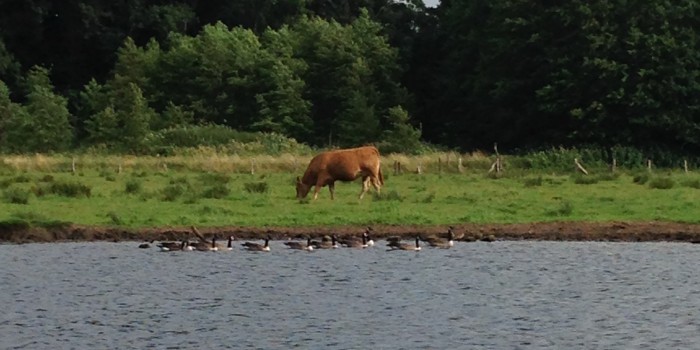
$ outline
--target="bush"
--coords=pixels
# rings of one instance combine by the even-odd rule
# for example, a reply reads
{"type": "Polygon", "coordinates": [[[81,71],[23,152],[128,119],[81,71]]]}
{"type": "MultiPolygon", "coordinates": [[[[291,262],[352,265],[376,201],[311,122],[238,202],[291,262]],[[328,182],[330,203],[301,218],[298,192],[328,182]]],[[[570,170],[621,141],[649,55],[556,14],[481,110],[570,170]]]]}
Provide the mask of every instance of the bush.
{"type": "Polygon", "coordinates": [[[373,192],[373,200],[376,201],[397,201],[402,202],[404,199],[397,191],[393,190],[392,191],[380,193],[373,192]]]}
{"type": "Polygon", "coordinates": [[[560,203],[558,207],[553,210],[548,211],[546,214],[549,216],[570,216],[573,211],[573,206],[570,202],[565,200],[560,203]]]}
{"type": "Polygon", "coordinates": [[[6,202],[14,204],[28,204],[30,193],[29,191],[18,187],[9,187],[3,192],[3,196],[6,202]]]}
{"type": "Polygon", "coordinates": [[[206,189],[202,194],[203,197],[206,198],[221,199],[227,197],[230,193],[230,191],[228,187],[224,184],[217,184],[213,186],[206,189]]]}
{"type": "Polygon", "coordinates": [[[541,186],[543,182],[543,181],[542,177],[539,177],[535,178],[527,178],[523,180],[524,186],[526,187],[530,187],[541,186]]]}
{"type": "Polygon", "coordinates": [[[598,177],[583,175],[574,175],[576,176],[572,176],[572,178],[575,184],[594,184],[598,182],[598,177]]]}
{"type": "Polygon", "coordinates": [[[171,184],[162,189],[161,193],[162,195],[162,199],[165,201],[174,201],[179,197],[183,195],[186,191],[186,190],[185,186],[178,184],[171,184]]]}
{"type": "Polygon", "coordinates": [[[135,194],[141,192],[142,188],[142,184],[140,181],[133,179],[129,179],[125,184],[125,192],[129,194],[135,194]]]}
{"type": "Polygon", "coordinates": [[[639,173],[641,174],[634,175],[633,180],[634,183],[642,185],[647,183],[649,179],[649,174],[647,173],[639,173]]]}
{"type": "Polygon", "coordinates": [[[250,183],[245,183],[244,186],[245,191],[249,193],[267,193],[269,189],[268,187],[268,183],[266,182],[254,182],[250,183]]]}
{"type": "Polygon", "coordinates": [[[54,182],[49,185],[47,192],[53,194],[61,196],[78,198],[77,197],[91,197],[91,188],[88,186],[78,182],[54,182]]]}
{"type": "Polygon", "coordinates": [[[655,189],[669,189],[673,187],[674,186],[674,182],[671,178],[667,177],[659,177],[652,179],[649,183],[649,187],[655,189]]]}
{"type": "Polygon", "coordinates": [[[698,189],[700,189],[700,181],[699,179],[696,179],[692,180],[688,180],[683,182],[683,186],[698,189]]]}

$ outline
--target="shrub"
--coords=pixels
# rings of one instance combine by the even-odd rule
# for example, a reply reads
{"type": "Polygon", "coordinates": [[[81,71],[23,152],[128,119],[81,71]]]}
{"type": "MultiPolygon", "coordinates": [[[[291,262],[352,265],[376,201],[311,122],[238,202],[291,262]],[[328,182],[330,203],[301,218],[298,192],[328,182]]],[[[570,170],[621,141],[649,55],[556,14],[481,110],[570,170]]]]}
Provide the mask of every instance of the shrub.
{"type": "Polygon", "coordinates": [[[142,188],[142,184],[140,181],[133,179],[129,179],[125,184],[125,192],[129,194],[135,194],[141,192],[142,188]]]}
{"type": "Polygon", "coordinates": [[[572,178],[575,184],[594,184],[598,182],[598,177],[589,176],[585,175],[574,175],[576,176],[572,176],[572,178]]]}
{"type": "Polygon", "coordinates": [[[541,186],[543,182],[543,180],[541,176],[540,177],[534,178],[527,178],[523,180],[524,186],[526,187],[530,187],[541,186]]]}
{"type": "Polygon", "coordinates": [[[558,207],[553,210],[548,211],[546,214],[549,216],[569,216],[573,211],[573,205],[568,201],[563,201],[561,202],[560,202],[558,207]]]}
{"type": "Polygon", "coordinates": [[[218,173],[205,173],[200,175],[199,176],[199,181],[205,184],[222,184],[224,185],[229,183],[231,179],[230,175],[218,173]]]}
{"type": "Polygon", "coordinates": [[[667,177],[659,177],[652,179],[649,183],[649,187],[655,189],[669,189],[673,187],[674,186],[674,182],[671,178],[667,177]]]}
{"type": "Polygon", "coordinates": [[[91,197],[91,188],[88,186],[78,182],[55,182],[50,184],[48,188],[48,192],[56,195],[68,197],[91,197]]]}
{"type": "Polygon", "coordinates": [[[694,188],[696,189],[700,189],[700,179],[695,179],[693,180],[689,180],[682,182],[683,186],[688,187],[694,188]]]}
{"type": "Polygon", "coordinates": [[[3,196],[6,202],[14,204],[28,204],[30,193],[29,191],[18,187],[9,187],[3,192],[3,196]]]}
{"type": "Polygon", "coordinates": [[[249,193],[267,193],[269,189],[268,187],[268,183],[266,182],[253,182],[249,183],[245,183],[244,186],[245,191],[249,193]]]}
{"type": "Polygon", "coordinates": [[[162,199],[165,201],[174,201],[179,197],[183,195],[186,191],[186,190],[185,186],[178,184],[171,184],[162,189],[161,193],[162,195],[162,199]]]}
{"type": "Polygon", "coordinates": [[[633,181],[634,183],[642,185],[647,183],[649,179],[649,174],[645,173],[642,173],[638,174],[633,177],[633,181]]]}
{"type": "Polygon", "coordinates": [[[397,201],[402,202],[404,199],[397,191],[393,190],[392,191],[380,193],[373,192],[373,200],[376,201],[397,201]]]}
{"type": "Polygon", "coordinates": [[[110,211],[107,215],[107,216],[110,220],[112,224],[117,225],[123,225],[124,223],[124,222],[118,214],[112,211],[110,211]]]}
{"type": "Polygon", "coordinates": [[[215,185],[204,190],[205,191],[201,194],[204,198],[208,198],[221,199],[227,197],[230,193],[230,191],[228,187],[224,184],[217,184],[215,185]]]}

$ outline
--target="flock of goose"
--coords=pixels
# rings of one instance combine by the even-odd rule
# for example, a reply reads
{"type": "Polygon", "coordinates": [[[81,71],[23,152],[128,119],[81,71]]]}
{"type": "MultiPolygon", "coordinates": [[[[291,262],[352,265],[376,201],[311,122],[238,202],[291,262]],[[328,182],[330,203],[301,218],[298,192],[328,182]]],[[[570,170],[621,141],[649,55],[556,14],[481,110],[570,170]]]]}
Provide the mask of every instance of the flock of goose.
{"type": "MultiPolygon", "coordinates": [[[[340,239],[335,235],[325,236],[319,241],[308,237],[306,241],[287,241],[283,244],[290,249],[312,251],[318,249],[359,248],[369,248],[376,244],[370,236],[371,228],[367,227],[360,237],[348,237],[340,239]]],[[[195,232],[200,236],[200,241],[189,242],[189,240],[161,242],[155,246],[164,252],[185,251],[205,251],[209,252],[224,251],[230,251],[234,249],[233,243],[235,238],[229,235],[226,245],[218,244],[216,236],[209,241],[205,241],[195,228],[195,232]]],[[[415,242],[402,242],[400,238],[395,236],[386,238],[388,250],[421,251],[421,241],[426,242],[429,246],[437,248],[448,249],[454,246],[455,235],[451,226],[444,237],[432,236],[422,238],[416,235],[415,242]]],[[[240,244],[244,249],[250,251],[267,252],[271,251],[269,243],[271,238],[268,234],[263,243],[253,242],[245,242],[240,244]]],[[[138,248],[150,248],[153,242],[140,244],[138,248]]]]}

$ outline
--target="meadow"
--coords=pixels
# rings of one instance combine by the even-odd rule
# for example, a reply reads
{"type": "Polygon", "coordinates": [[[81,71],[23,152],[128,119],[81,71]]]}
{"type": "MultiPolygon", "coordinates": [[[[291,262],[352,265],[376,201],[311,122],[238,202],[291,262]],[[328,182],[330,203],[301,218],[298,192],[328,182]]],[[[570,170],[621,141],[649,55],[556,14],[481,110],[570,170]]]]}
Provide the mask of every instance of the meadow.
{"type": "Polygon", "coordinates": [[[0,223],[22,222],[38,226],[60,223],[130,228],[196,225],[200,227],[240,226],[255,227],[278,226],[407,225],[431,225],[568,221],[604,222],[616,220],[633,221],[664,221],[690,223],[700,223],[700,173],[665,169],[617,169],[614,173],[604,167],[589,169],[590,175],[583,175],[568,165],[555,170],[518,167],[506,159],[504,173],[488,172],[492,159],[482,155],[433,154],[424,156],[388,155],[382,158],[385,184],[380,195],[371,193],[359,201],[360,183],[337,183],[336,199],[331,202],[327,188],[323,188],[317,200],[295,198],[294,180],[302,174],[312,155],[242,156],[208,153],[166,157],[84,156],[4,156],[0,165],[0,223]],[[400,161],[402,172],[397,174],[394,165],[400,161]]]}

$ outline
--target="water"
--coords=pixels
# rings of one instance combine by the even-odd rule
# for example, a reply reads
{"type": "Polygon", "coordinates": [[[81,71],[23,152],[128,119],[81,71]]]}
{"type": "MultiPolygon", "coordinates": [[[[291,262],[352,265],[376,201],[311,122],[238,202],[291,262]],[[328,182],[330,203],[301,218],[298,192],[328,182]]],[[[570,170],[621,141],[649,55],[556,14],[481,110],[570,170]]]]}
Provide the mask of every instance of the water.
{"type": "Polygon", "coordinates": [[[271,242],[272,253],[253,253],[241,250],[213,253],[186,252],[164,253],[136,248],[139,242],[0,245],[0,345],[1,349],[125,349],[129,348],[184,349],[291,349],[627,349],[696,349],[700,341],[700,280],[696,267],[700,257],[700,246],[677,243],[522,242],[458,243],[452,250],[425,249],[421,252],[387,251],[382,246],[361,250],[343,249],[308,252],[288,250],[279,241],[271,242]]]}

